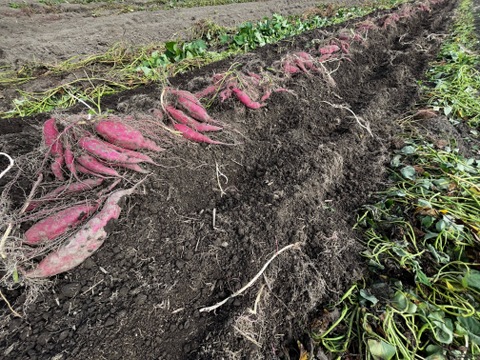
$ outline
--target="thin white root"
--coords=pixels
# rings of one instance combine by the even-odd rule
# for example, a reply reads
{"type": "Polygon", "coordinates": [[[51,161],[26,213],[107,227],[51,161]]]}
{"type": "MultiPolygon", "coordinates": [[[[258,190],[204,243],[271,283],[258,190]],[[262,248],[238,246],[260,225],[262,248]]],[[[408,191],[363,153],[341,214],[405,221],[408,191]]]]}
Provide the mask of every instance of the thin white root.
{"type": "Polygon", "coordinates": [[[302,243],[298,242],[293,244],[288,245],[281,249],[277,252],[268,260],[257,274],[243,287],[239,290],[222,301],[212,306],[199,309],[199,312],[209,312],[215,310],[223,305],[231,299],[236,297],[252,286],[264,272],[272,261],[282,253],[287,250],[294,248],[299,249],[302,243]]]}
{"type": "Polygon", "coordinates": [[[216,175],[217,183],[219,187],[220,191],[220,196],[223,197],[223,195],[226,195],[226,193],[223,189],[220,181],[220,177],[222,177],[225,179],[225,183],[228,184],[228,177],[220,171],[219,167],[217,162],[215,160],[216,171],[216,175]]]}
{"type": "Polygon", "coordinates": [[[9,302],[0,290],[0,296],[7,305],[9,309],[12,313],[14,316],[22,318],[22,317],[19,313],[14,310],[9,302]]]}
{"type": "Polygon", "coordinates": [[[351,113],[361,128],[365,129],[369,134],[369,135],[373,137],[373,132],[372,134],[369,124],[365,120],[365,124],[361,122],[360,118],[349,108],[343,105],[339,105],[333,104],[329,102],[325,101],[320,101],[327,104],[337,109],[342,109],[346,110],[351,113]]]}
{"type": "MultiPolygon", "coordinates": [[[[96,113],[96,111],[87,103],[86,102],[64,88],[64,89],[67,93],[68,94],[76,100],[81,103],[88,108],[91,112],[96,113]]],[[[88,118],[91,119],[91,114],[89,114],[88,118]]]]}
{"type": "MultiPolygon", "coordinates": [[[[23,214],[26,210],[32,199],[35,193],[37,188],[43,179],[43,175],[41,172],[38,177],[38,178],[34,184],[26,201],[21,209],[19,213],[19,215],[23,214]]],[[[5,247],[6,241],[11,232],[13,228],[13,223],[10,222],[7,226],[7,228],[5,232],[0,240],[0,256],[4,259],[7,257],[5,251],[5,247]]]]}
{"type": "Polygon", "coordinates": [[[5,153],[1,152],[0,151],[0,155],[3,156],[7,157],[9,161],[9,164],[6,169],[1,172],[0,175],[0,179],[14,166],[14,162],[13,158],[9,155],[5,153]]]}

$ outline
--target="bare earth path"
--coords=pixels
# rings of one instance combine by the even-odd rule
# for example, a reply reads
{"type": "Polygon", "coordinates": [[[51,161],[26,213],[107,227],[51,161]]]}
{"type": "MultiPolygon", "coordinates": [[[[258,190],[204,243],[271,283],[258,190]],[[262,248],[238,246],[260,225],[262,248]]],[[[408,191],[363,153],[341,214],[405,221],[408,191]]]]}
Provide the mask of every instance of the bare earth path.
{"type": "MultiPolygon", "coordinates": [[[[26,62],[34,60],[49,63],[64,60],[76,55],[102,53],[117,42],[137,45],[161,42],[181,36],[200,19],[209,19],[220,25],[233,26],[248,20],[257,20],[275,13],[284,15],[301,13],[324,1],[304,0],[299,1],[285,0],[273,0],[248,3],[154,11],[135,11],[122,14],[120,9],[105,10],[97,3],[84,5],[64,4],[53,7],[40,4],[34,0],[18,2],[22,7],[15,9],[10,6],[11,0],[0,0],[0,65],[12,65],[17,68],[26,62]]],[[[123,11],[130,5],[138,7],[139,1],[125,0],[123,11]]],[[[362,1],[347,0],[340,3],[361,3],[362,1]]]]}

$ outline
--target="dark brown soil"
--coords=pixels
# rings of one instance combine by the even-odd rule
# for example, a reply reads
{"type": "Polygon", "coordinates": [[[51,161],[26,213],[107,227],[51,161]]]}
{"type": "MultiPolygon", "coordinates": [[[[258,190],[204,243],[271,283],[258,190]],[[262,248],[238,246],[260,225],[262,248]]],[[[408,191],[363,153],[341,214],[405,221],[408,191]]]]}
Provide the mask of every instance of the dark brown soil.
{"type": "MultiPolygon", "coordinates": [[[[179,166],[169,169],[158,169],[145,181],[144,192],[127,199],[123,214],[103,247],[81,266],[57,278],[25,312],[25,318],[13,318],[3,302],[0,336],[0,352],[5,359],[292,359],[298,358],[296,340],[304,340],[314,314],[333,301],[362,274],[361,243],[352,228],[355,222],[355,210],[367,202],[372,193],[385,186],[387,165],[397,132],[394,120],[409,111],[418,97],[417,83],[440,44],[428,34],[445,32],[455,4],[448,2],[385,30],[369,33],[367,42],[352,49],[351,61],[343,61],[333,77],[337,84],[333,89],[318,76],[296,76],[287,85],[297,94],[275,93],[267,107],[256,111],[245,110],[235,102],[213,105],[210,113],[244,134],[243,144],[231,147],[203,146],[183,143],[170,149],[165,158],[179,166]],[[248,283],[277,250],[299,241],[302,248],[288,250],[276,258],[257,282],[240,296],[213,312],[198,312],[201,308],[215,304],[248,283]],[[373,137],[360,127],[349,111],[332,107],[328,103],[346,106],[371,126],[373,137]],[[229,180],[219,177],[225,195],[221,195],[216,173],[216,166],[229,180]]],[[[39,142],[37,125],[45,116],[32,119],[7,121],[1,124],[0,148],[14,154],[28,151],[39,142]]],[[[315,31],[235,59],[239,63],[261,62],[271,64],[285,53],[308,47],[312,40],[329,36],[325,32],[315,31]]],[[[106,101],[105,108],[141,110],[143,101],[159,97],[157,87],[149,87],[122,94],[106,101]]],[[[171,80],[174,86],[194,88],[192,79],[229,69],[230,61],[219,63],[171,80]]],[[[2,290],[16,309],[21,309],[26,289],[19,287],[14,290],[2,290]]]]}

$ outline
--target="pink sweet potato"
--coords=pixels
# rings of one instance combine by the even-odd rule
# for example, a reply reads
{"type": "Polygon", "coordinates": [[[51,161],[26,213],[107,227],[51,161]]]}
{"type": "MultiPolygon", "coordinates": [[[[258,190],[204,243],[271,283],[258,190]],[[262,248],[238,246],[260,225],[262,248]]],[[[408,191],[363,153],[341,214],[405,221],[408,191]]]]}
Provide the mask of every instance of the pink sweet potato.
{"type": "Polygon", "coordinates": [[[218,90],[218,86],[216,85],[211,85],[195,93],[195,96],[197,99],[201,99],[209,96],[215,94],[218,90]]]}
{"type": "Polygon", "coordinates": [[[191,101],[187,98],[182,96],[178,96],[178,103],[190,116],[199,121],[204,122],[215,122],[208,114],[204,107],[203,106],[191,101]]]}
{"type": "Polygon", "coordinates": [[[50,118],[44,123],[43,128],[44,141],[45,145],[49,148],[49,152],[54,156],[58,155],[59,150],[58,149],[59,144],[58,140],[60,135],[56,125],[56,122],[55,118],[50,118]]]}
{"type": "Polygon", "coordinates": [[[120,167],[138,172],[138,173],[147,174],[150,172],[146,170],[139,165],[138,164],[126,163],[119,163],[114,165],[117,167],[120,167]]]}
{"type": "Polygon", "coordinates": [[[217,131],[223,130],[221,129],[223,128],[216,126],[205,123],[201,123],[187,115],[182,111],[170,105],[165,105],[165,109],[172,119],[182,124],[187,125],[193,129],[200,132],[217,131]]]}
{"type": "Polygon", "coordinates": [[[228,145],[228,144],[210,139],[210,138],[194,130],[186,125],[182,124],[174,124],[174,126],[175,130],[179,131],[182,133],[183,137],[189,140],[191,140],[195,142],[219,145],[228,145]]]}
{"type": "Polygon", "coordinates": [[[66,244],[48,255],[34,268],[26,273],[24,277],[31,278],[44,278],[56,275],[70,270],[79,265],[96,251],[103,243],[107,237],[105,227],[109,224],[111,220],[118,219],[121,212],[121,208],[118,204],[123,197],[132,194],[134,188],[126,190],[118,190],[109,196],[100,212],[93,217],[75,234],[67,240],[66,244]]]}
{"type": "Polygon", "coordinates": [[[57,179],[62,181],[65,180],[62,169],[64,162],[64,154],[63,147],[61,143],[59,138],[60,134],[57,128],[55,118],[50,118],[45,122],[43,127],[44,141],[45,145],[49,148],[48,153],[53,157],[53,161],[51,167],[52,172],[57,179]]]}
{"type": "Polygon", "coordinates": [[[233,88],[232,90],[234,94],[235,94],[239,101],[247,107],[251,109],[258,109],[266,105],[252,100],[250,98],[247,94],[238,88],[233,88]]]}
{"type": "Polygon", "coordinates": [[[198,106],[203,107],[203,106],[197,97],[193,94],[187,91],[171,88],[166,88],[167,92],[174,95],[177,99],[178,100],[182,99],[182,101],[187,101],[197,105],[198,106]]]}
{"type": "MultiPolygon", "coordinates": [[[[67,195],[71,194],[78,193],[90,190],[102,184],[104,180],[100,178],[90,178],[85,180],[65,185],[60,186],[46,194],[42,197],[37,199],[32,200],[29,205],[26,209],[26,211],[30,211],[47,202],[55,200],[62,195],[67,195]]],[[[76,164],[74,165],[78,167],[80,165],[76,164]]]]}
{"type": "Polygon", "coordinates": [[[151,157],[145,154],[135,151],[122,148],[113,144],[108,143],[108,146],[112,149],[124,154],[128,156],[131,160],[130,162],[135,163],[145,162],[150,164],[157,165],[151,157]],[[134,159],[138,159],[139,160],[134,160],[134,159]]]}
{"type": "MultiPolygon", "coordinates": [[[[86,154],[82,154],[75,159],[81,166],[90,171],[96,174],[106,175],[111,176],[118,177],[120,176],[117,171],[105,165],[92,156],[86,154]]],[[[82,170],[77,167],[77,170],[81,171],[82,170]]]]}
{"type": "Polygon", "coordinates": [[[145,149],[155,151],[163,151],[164,149],[160,147],[153,141],[145,138],[144,137],[141,132],[119,121],[105,119],[98,122],[95,126],[96,132],[109,142],[123,148],[132,150],[145,149]]]}
{"type": "Polygon", "coordinates": [[[273,92],[269,89],[267,89],[262,96],[260,100],[260,102],[263,102],[269,99],[272,93],[273,92]]]}
{"type": "Polygon", "coordinates": [[[41,220],[28,229],[25,233],[24,243],[31,245],[37,245],[44,242],[54,240],[64,234],[68,231],[75,228],[93,213],[97,209],[98,205],[81,204],[61,211],[41,220]]]}
{"type": "Polygon", "coordinates": [[[137,157],[130,156],[125,152],[121,152],[117,150],[115,146],[111,144],[95,138],[89,137],[82,137],[78,142],[79,146],[86,151],[92,155],[100,159],[104,160],[108,162],[129,163],[138,163],[143,161],[137,157]]]}
{"type": "Polygon", "coordinates": [[[52,172],[57,180],[63,181],[66,179],[65,178],[63,174],[63,166],[64,158],[59,156],[57,157],[55,157],[51,165],[51,168],[52,172]]]}
{"type": "Polygon", "coordinates": [[[283,65],[283,69],[286,74],[289,75],[295,74],[300,72],[300,69],[296,66],[289,62],[285,62],[283,65]]]}
{"type": "Polygon", "coordinates": [[[323,55],[332,54],[339,51],[340,49],[340,47],[336,45],[327,45],[318,49],[321,55],[323,55]]]}
{"type": "Polygon", "coordinates": [[[89,170],[77,162],[75,162],[76,171],[83,174],[96,176],[95,177],[103,180],[106,177],[102,175],[93,171],[89,170]]]}

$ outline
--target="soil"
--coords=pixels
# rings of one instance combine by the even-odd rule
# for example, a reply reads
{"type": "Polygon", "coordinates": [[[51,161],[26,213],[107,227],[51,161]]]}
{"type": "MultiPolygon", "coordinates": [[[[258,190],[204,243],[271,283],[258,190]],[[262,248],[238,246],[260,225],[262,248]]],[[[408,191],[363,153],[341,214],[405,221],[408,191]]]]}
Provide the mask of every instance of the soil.
{"type": "MultiPolygon", "coordinates": [[[[209,110],[213,116],[228,123],[233,140],[243,143],[235,146],[205,146],[189,143],[172,146],[159,160],[174,166],[168,169],[158,168],[144,182],[138,194],[127,198],[121,218],[115,225],[103,247],[82,265],[46,284],[34,303],[23,309],[28,291],[23,287],[1,290],[16,309],[22,309],[23,318],[15,318],[2,302],[0,328],[0,351],[4,359],[298,359],[298,339],[310,350],[308,332],[314,319],[363,274],[361,235],[352,230],[358,209],[388,183],[386,169],[392,150],[401,146],[397,119],[404,117],[418,99],[417,80],[422,78],[429,61],[435,58],[441,39],[430,34],[445,33],[456,2],[446,2],[385,30],[369,33],[367,43],[352,46],[350,61],[343,61],[332,75],[337,86],[328,86],[321,76],[295,76],[286,85],[296,93],[274,93],[267,106],[259,110],[246,110],[237,102],[214,103],[209,110]],[[249,282],[276,251],[294,242],[302,244],[279,255],[252,287],[211,313],[198,311],[224,299],[249,282]],[[354,112],[361,122],[369,123],[373,136],[369,135],[346,108],[354,112]]],[[[313,31],[228,61],[220,62],[170,80],[174,86],[195,91],[200,79],[228,69],[233,61],[252,66],[256,64],[272,64],[287,53],[308,48],[314,39],[326,39],[339,28],[331,28],[326,31],[313,31]]],[[[40,143],[39,126],[48,115],[44,114],[33,118],[8,120],[1,123],[0,148],[10,154],[26,154],[40,143]]],[[[110,97],[103,104],[106,110],[140,113],[159,98],[158,87],[149,86],[110,97]]],[[[31,182],[13,189],[18,196],[12,202],[21,202],[31,186],[31,182]]]]}
{"type": "MultiPolygon", "coordinates": [[[[153,1],[143,0],[125,0],[115,4],[104,2],[96,2],[88,4],[68,4],[46,5],[34,0],[24,0],[17,2],[20,8],[11,8],[13,1],[0,0],[0,16],[2,20],[0,24],[0,66],[8,65],[18,69],[24,64],[32,61],[51,64],[80,55],[91,55],[107,51],[110,47],[119,42],[128,45],[159,43],[178,38],[184,38],[195,23],[204,20],[210,20],[221,26],[232,27],[246,21],[254,21],[278,13],[283,15],[300,14],[313,8],[323,1],[303,0],[299,1],[281,0],[254,1],[247,3],[191,8],[180,8],[165,10],[135,11],[147,7],[153,1]]],[[[325,3],[352,4],[362,4],[363,0],[333,0],[325,3]]]]}

